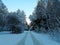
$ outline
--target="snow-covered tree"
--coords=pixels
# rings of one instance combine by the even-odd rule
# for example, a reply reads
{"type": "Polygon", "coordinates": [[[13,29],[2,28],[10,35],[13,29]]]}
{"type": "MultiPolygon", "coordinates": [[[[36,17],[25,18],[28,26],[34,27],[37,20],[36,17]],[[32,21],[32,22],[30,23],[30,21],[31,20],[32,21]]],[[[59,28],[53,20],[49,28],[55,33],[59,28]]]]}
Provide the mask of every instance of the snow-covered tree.
{"type": "Polygon", "coordinates": [[[59,37],[60,38],[59,36],[60,32],[59,24],[60,26],[60,18],[59,20],[60,15],[59,10],[60,12],[60,1],[58,0],[48,0],[47,5],[46,11],[47,10],[46,14],[48,18],[47,20],[47,24],[49,28],[49,32],[47,33],[51,33],[50,34],[53,38],[54,40],[59,41],[60,41],[59,37]]]}
{"type": "Polygon", "coordinates": [[[0,0],[0,28],[1,30],[3,29],[4,31],[9,31],[10,30],[11,31],[11,28],[12,28],[12,31],[14,31],[14,29],[13,28],[15,28],[16,30],[15,30],[15,33],[17,31],[19,32],[18,30],[19,30],[19,28],[21,28],[20,30],[24,30],[26,26],[26,16],[24,11],[21,11],[19,9],[16,12],[8,12],[8,10],[7,10],[6,6],[3,4],[2,0],[0,0]],[[19,25],[19,26],[16,26],[16,25],[19,25]],[[3,28],[1,29],[1,27],[3,28]],[[15,26],[15,27],[14,27],[15,26]],[[12,27],[13,27],[13,28],[12,27]],[[17,27],[17,28],[16,28],[17,27]],[[17,30],[18,29],[18,30],[17,30]]]}
{"type": "Polygon", "coordinates": [[[0,0],[0,13],[6,14],[7,13],[7,9],[3,2],[0,0]]]}
{"type": "Polygon", "coordinates": [[[53,23],[52,22],[53,20],[51,19],[55,17],[52,15],[52,4],[50,0],[48,0],[47,5],[46,11],[47,10],[46,14],[48,19],[47,20],[47,24],[49,26],[47,27],[52,27],[53,23]],[[52,26],[50,26],[50,25],[51,25],[52,26]]]}
{"type": "Polygon", "coordinates": [[[21,18],[18,19],[22,22],[20,23],[25,23],[26,25],[26,16],[24,11],[20,11],[18,8],[17,12],[17,16],[21,18]]]}
{"type": "Polygon", "coordinates": [[[39,0],[34,12],[30,17],[30,19],[32,22],[30,23],[33,23],[34,28],[35,26],[35,25],[39,27],[39,31],[42,26],[44,29],[45,25],[44,23],[46,22],[47,15],[46,17],[46,11],[45,6],[42,0],[39,0]]]}
{"type": "Polygon", "coordinates": [[[24,11],[20,11],[18,8],[17,13],[17,15],[23,27],[24,30],[26,27],[26,15],[24,11]]]}
{"type": "Polygon", "coordinates": [[[38,19],[43,18],[45,15],[45,8],[42,0],[41,0],[39,1],[38,2],[38,3],[36,7],[35,12],[37,16],[38,19]]]}
{"type": "Polygon", "coordinates": [[[8,12],[6,7],[3,3],[2,0],[0,0],[0,28],[1,26],[4,27],[5,25],[5,18],[8,12]]]}
{"type": "Polygon", "coordinates": [[[48,0],[47,5],[47,9],[46,7],[47,11],[46,14],[48,18],[48,22],[47,20],[48,24],[49,29],[50,28],[54,28],[57,27],[60,23],[59,19],[56,17],[59,17],[58,13],[59,15],[59,0],[52,0],[54,1],[48,0]]]}
{"type": "Polygon", "coordinates": [[[7,21],[6,22],[6,26],[11,29],[9,30],[12,31],[14,33],[18,33],[24,31],[26,27],[26,19],[24,11],[20,11],[19,9],[15,12],[11,12],[7,15],[6,19],[7,21]],[[15,31],[15,29],[16,29],[16,30],[15,31]]]}
{"type": "Polygon", "coordinates": [[[10,12],[12,13],[8,13],[10,14],[6,17],[8,26],[9,24],[12,25],[12,24],[15,25],[21,23],[19,21],[19,20],[15,12],[10,12]],[[18,22],[19,22],[19,23],[18,23],[18,22]]]}
{"type": "Polygon", "coordinates": [[[60,20],[59,19],[60,15],[59,10],[60,12],[60,1],[58,0],[54,0],[53,5],[52,3],[53,14],[58,23],[59,24],[55,23],[57,24],[56,27],[59,25],[60,25],[60,20]]]}
{"type": "Polygon", "coordinates": [[[47,4],[44,4],[44,0],[39,0],[37,5],[33,13],[31,13],[33,14],[29,16],[31,17],[29,17],[31,21],[31,25],[34,25],[34,28],[36,24],[41,30],[41,26],[42,27],[47,31],[50,29],[52,29],[54,31],[53,29],[57,29],[59,27],[60,23],[60,12],[59,14],[60,10],[60,1],[58,0],[47,0],[45,3],[47,4]]]}
{"type": "Polygon", "coordinates": [[[6,25],[9,29],[10,30],[6,29],[9,31],[12,31],[12,33],[17,33],[22,32],[21,27],[18,27],[21,22],[20,21],[18,18],[17,13],[16,12],[13,12],[9,13],[10,14],[6,17],[7,23],[6,21],[6,25]]]}

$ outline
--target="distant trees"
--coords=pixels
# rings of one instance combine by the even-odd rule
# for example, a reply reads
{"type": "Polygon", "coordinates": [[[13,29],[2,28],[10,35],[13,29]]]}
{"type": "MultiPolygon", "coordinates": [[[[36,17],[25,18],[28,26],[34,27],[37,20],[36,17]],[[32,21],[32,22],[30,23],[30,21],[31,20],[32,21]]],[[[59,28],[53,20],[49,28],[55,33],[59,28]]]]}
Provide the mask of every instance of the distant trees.
{"type": "Polygon", "coordinates": [[[2,2],[1,0],[0,1],[0,31],[11,31],[13,33],[20,33],[24,31],[26,27],[26,16],[24,11],[20,11],[19,9],[15,12],[9,12],[6,7],[2,2]]]}
{"type": "Polygon", "coordinates": [[[26,16],[24,11],[20,11],[18,8],[17,12],[16,12],[18,17],[21,17],[19,19],[21,23],[26,23],[26,16]]]}
{"type": "Polygon", "coordinates": [[[26,23],[26,19],[24,11],[20,11],[19,8],[16,12],[12,12],[7,15],[6,19],[7,21],[6,22],[6,26],[10,28],[9,31],[12,31],[12,33],[18,33],[19,32],[20,33],[24,31],[25,29],[26,23]]]}
{"type": "Polygon", "coordinates": [[[60,7],[59,4],[60,4],[60,1],[59,0],[47,0],[46,4],[44,4],[43,0],[39,0],[37,5],[33,13],[32,13],[32,15],[31,14],[29,18],[30,18],[32,27],[33,26],[34,30],[36,30],[37,31],[36,29],[38,28],[38,33],[39,31],[44,31],[44,32],[47,32],[48,31],[51,29],[52,31],[55,30],[55,27],[57,29],[59,28],[59,25],[60,25],[60,20],[59,17],[60,17],[60,13],[59,12],[60,12],[60,7]],[[36,28],[36,27],[38,27],[36,28]],[[35,27],[35,28],[34,27],[35,27]]]}

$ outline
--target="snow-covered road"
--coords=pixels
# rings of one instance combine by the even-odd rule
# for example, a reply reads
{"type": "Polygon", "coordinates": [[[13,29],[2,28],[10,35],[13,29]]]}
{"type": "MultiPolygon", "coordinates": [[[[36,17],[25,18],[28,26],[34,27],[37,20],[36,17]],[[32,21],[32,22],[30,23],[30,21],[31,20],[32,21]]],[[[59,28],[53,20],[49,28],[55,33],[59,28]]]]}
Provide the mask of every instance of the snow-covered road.
{"type": "Polygon", "coordinates": [[[34,45],[42,45],[44,44],[40,41],[39,43],[39,39],[38,41],[35,36],[31,33],[30,32],[34,45]]]}
{"type": "Polygon", "coordinates": [[[46,34],[40,34],[30,31],[25,31],[24,33],[20,34],[0,34],[0,45],[60,45],[60,43],[57,42],[50,39],[50,37],[46,34]]]}

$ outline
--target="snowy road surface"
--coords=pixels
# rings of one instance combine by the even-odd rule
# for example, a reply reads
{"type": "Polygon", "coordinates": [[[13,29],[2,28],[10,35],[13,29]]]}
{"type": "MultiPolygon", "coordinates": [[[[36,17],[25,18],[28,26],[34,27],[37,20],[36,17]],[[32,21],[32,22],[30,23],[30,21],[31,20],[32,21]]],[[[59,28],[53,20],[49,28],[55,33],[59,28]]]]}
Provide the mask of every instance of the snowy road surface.
{"type": "Polygon", "coordinates": [[[50,37],[46,34],[38,34],[34,32],[30,31],[25,31],[24,33],[20,34],[1,34],[0,32],[0,45],[60,45],[60,43],[57,42],[50,39],[50,37]]]}

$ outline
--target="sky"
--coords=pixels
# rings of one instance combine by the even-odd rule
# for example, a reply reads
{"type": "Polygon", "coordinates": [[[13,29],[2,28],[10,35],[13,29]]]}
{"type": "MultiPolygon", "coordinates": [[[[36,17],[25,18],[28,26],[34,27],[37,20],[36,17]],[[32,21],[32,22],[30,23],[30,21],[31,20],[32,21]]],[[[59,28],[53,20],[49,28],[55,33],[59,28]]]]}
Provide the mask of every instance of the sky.
{"type": "Polygon", "coordinates": [[[34,10],[35,6],[36,8],[37,2],[39,0],[2,0],[4,4],[5,4],[8,9],[9,12],[13,11],[11,12],[18,10],[19,9],[24,11],[26,15],[27,19],[26,17],[26,20],[29,25],[31,21],[30,20],[28,17],[30,16],[28,15],[31,15],[34,10]]]}
{"type": "Polygon", "coordinates": [[[33,11],[36,6],[37,2],[37,0],[2,0],[3,2],[7,7],[9,11],[9,12],[14,11],[18,10],[16,9],[24,10],[25,13],[28,18],[30,14],[32,14],[33,11]]]}

